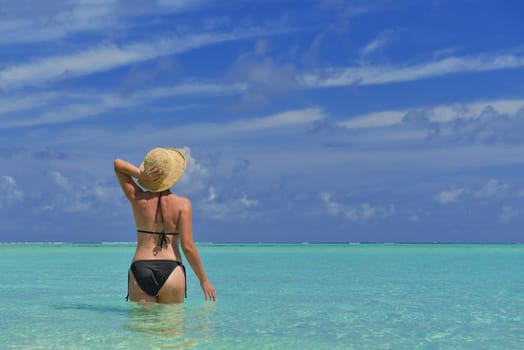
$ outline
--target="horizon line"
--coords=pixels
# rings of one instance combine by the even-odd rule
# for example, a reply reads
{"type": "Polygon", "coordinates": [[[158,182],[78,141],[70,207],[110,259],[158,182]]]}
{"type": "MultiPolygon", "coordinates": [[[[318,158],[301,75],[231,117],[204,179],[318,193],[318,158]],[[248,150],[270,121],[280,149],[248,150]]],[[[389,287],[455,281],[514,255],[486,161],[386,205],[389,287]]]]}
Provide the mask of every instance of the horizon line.
{"type": "MultiPolygon", "coordinates": [[[[416,245],[416,244],[437,245],[441,244],[443,245],[462,244],[479,245],[484,244],[497,245],[508,244],[506,245],[517,244],[524,244],[524,242],[512,241],[438,241],[393,241],[389,242],[385,241],[364,241],[360,242],[354,241],[274,241],[235,241],[213,242],[209,241],[207,242],[194,242],[198,244],[229,245],[238,244],[268,245],[273,244],[291,244],[298,245],[319,244],[343,245],[376,244],[391,245],[395,244],[416,245]]],[[[136,241],[80,241],[76,242],[72,241],[0,241],[0,244],[48,244],[52,245],[69,244],[93,244],[126,245],[136,244],[136,241]]]]}

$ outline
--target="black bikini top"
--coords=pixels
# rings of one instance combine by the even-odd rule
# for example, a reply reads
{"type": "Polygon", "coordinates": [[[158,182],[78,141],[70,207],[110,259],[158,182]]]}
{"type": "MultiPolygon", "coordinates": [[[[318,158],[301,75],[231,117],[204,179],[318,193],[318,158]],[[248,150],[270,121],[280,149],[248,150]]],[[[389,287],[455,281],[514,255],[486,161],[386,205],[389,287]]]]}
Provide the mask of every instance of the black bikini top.
{"type": "MultiPolygon", "coordinates": [[[[171,242],[168,237],[169,234],[174,236],[180,234],[177,232],[170,233],[162,231],[160,232],[156,231],[152,231],[137,229],[136,231],[140,233],[155,234],[159,236],[157,241],[157,245],[160,249],[171,242]]],[[[161,191],[158,196],[158,200],[157,205],[155,216],[155,223],[164,223],[164,219],[162,211],[161,201],[162,195],[161,191]]]]}

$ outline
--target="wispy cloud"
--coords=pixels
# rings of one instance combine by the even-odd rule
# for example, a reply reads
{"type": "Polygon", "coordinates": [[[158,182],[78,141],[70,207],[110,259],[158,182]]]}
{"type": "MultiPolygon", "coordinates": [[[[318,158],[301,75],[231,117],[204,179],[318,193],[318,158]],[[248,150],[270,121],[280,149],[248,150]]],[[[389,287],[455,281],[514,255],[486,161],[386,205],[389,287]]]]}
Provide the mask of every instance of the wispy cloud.
{"type": "Polygon", "coordinates": [[[363,47],[360,50],[361,55],[369,55],[387,45],[392,39],[392,31],[383,31],[383,32],[376,36],[373,40],[368,43],[363,47]]]}
{"type": "Polygon", "coordinates": [[[259,200],[251,198],[244,192],[238,190],[242,181],[234,181],[236,177],[234,173],[230,179],[222,179],[216,174],[212,174],[203,162],[194,158],[189,147],[181,147],[188,160],[186,170],[175,190],[181,190],[192,198],[194,205],[203,211],[210,218],[216,220],[231,220],[232,215],[237,219],[243,219],[255,217],[258,214],[252,210],[259,204],[259,200]]]}
{"type": "Polygon", "coordinates": [[[509,184],[501,183],[495,179],[490,179],[487,183],[472,193],[474,198],[479,199],[490,199],[499,198],[507,195],[510,188],[509,184]]]}
{"type": "Polygon", "coordinates": [[[457,120],[479,119],[487,108],[491,108],[501,115],[514,115],[524,108],[524,99],[502,99],[500,100],[476,101],[433,106],[419,106],[407,109],[377,111],[355,116],[350,119],[338,122],[338,125],[346,128],[353,129],[373,128],[388,127],[403,123],[413,123],[422,122],[424,118],[427,122],[442,123],[450,122],[457,120]]]}
{"type": "Polygon", "coordinates": [[[202,83],[190,83],[186,84],[182,84],[174,86],[162,87],[155,88],[138,91],[133,93],[133,98],[140,100],[147,100],[168,97],[172,96],[191,95],[212,96],[229,95],[233,95],[242,93],[246,90],[246,86],[243,84],[224,84],[202,83]]]}
{"type": "Polygon", "coordinates": [[[264,117],[239,120],[227,123],[221,126],[226,130],[236,132],[252,131],[272,128],[308,124],[321,119],[324,117],[323,110],[316,108],[307,108],[309,109],[293,110],[275,114],[264,117]]]}
{"type": "Polygon", "coordinates": [[[101,32],[109,28],[113,31],[125,28],[132,28],[139,22],[142,26],[144,21],[134,21],[135,18],[153,14],[160,13],[164,15],[189,11],[193,11],[206,6],[210,2],[206,0],[162,0],[150,1],[139,5],[128,1],[93,1],[71,0],[66,2],[57,0],[48,0],[44,2],[32,1],[31,6],[27,6],[27,2],[3,0],[0,16],[0,32],[11,34],[0,36],[0,44],[23,43],[37,43],[48,42],[65,38],[78,33],[94,33],[101,32]]]}
{"type": "Polygon", "coordinates": [[[306,87],[329,87],[359,85],[374,85],[412,81],[442,76],[456,73],[469,72],[478,72],[517,68],[524,66],[524,56],[510,54],[505,55],[492,55],[465,57],[450,57],[435,61],[421,63],[408,66],[362,66],[339,68],[332,68],[316,73],[302,75],[301,80],[306,87]]]}
{"type": "Polygon", "coordinates": [[[262,104],[269,102],[270,98],[276,95],[282,95],[298,87],[296,67],[289,62],[279,62],[269,56],[268,49],[269,44],[267,40],[258,40],[255,45],[253,52],[247,52],[240,55],[232,65],[226,75],[227,80],[246,86],[246,90],[242,97],[242,102],[245,105],[262,104]]]}
{"type": "Polygon", "coordinates": [[[369,128],[390,126],[401,122],[408,110],[388,110],[382,111],[368,113],[363,115],[357,115],[346,121],[343,121],[336,123],[340,126],[351,129],[369,128]]]}
{"type": "MultiPolygon", "coordinates": [[[[191,83],[138,90],[128,95],[124,95],[118,92],[112,93],[103,93],[87,91],[79,91],[75,93],[66,92],[38,93],[21,95],[13,94],[0,100],[0,128],[15,127],[29,127],[69,122],[96,116],[118,108],[123,109],[145,105],[154,100],[168,97],[181,96],[189,96],[202,97],[232,95],[238,94],[245,90],[242,85],[221,85],[202,83],[203,84],[191,83]]],[[[173,104],[170,108],[174,110],[177,106],[173,104]]],[[[184,104],[181,109],[189,108],[184,104]]]]}
{"type": "Polygon", "coordinates": [[[249,208],[253,207],[258,205],[259,201],[254,199],[251,199],[247,197],[246,193],[242,193],[240,199],[240,201],[244,207],[249,208]]]}
{"type": "Polygon", "coordinates": [[[210,201],[209,200],[205,200],[197,204],[209,218],[216,220],[232,220],[230,219],[239,220],[252,219],[260,215],[260,214],[252,208],[258,205],[259,201],[254,199],[249,199],[245,193],[242,193],[240,197],[231,197],[223,199],[219,198],[216,198],[210,201]]]}
{"type": "Polygon", "coordinates": [[[440,192],[436,197],[436,201],[443,204],[454,203],[460,201],[464,194],[465,194],[466,190],[465,188],[456,188],[458,189],[454,189],[440,192]]]}
{"type": "Polygon", "coordinates": [[[44,93],[22,94],[10,94],[0,99],[0,119],[3,114],[7,114],[13,112],[27,110],[41,106],[42,106],[60,97],[62,97],[65,95],[52,92],[48,92],[44,93]]]}
{"type": "Polygon", "coordinates": [[[65,38],[67,36],[78,32],[97,31],[115,24],[118,20],[118,16],[111,16],[112,12],[108,2],[104,4],[100,4],[96,7],[73,8],[46,14],[42,13],[36,14],[31,18],[31,13],[23,15],[13,14],[10,18],[6,18],[5,13],[3,19],[0,23],[0,32],[9,33],[11,35],[4,35],[0,37],[0,45],[13,44],[27,44],[48,42],[65,38]]]}
{"type": "Polygon", "coordinates": [[[33,111],[25,114],[22,118],[17,115],[10,115],[0,116],[3,119],[0,128],[19,127],[29,127],[62,123],[69,122],[94,116],[120,107],[129,107],[133,103],[117,96],[117,98],[102,98],[88,102],[72,103],[57,107],[50,108],[49,111],[41,113],[38,111],[33,111]]]}
{"type": "Polygon", "coordinates": [[[509,223],[513,218],[518,216],[520,214],[518,210],[513,207],[508,205],[504,205],[501,210],[500,215],[500,220],[504,223],[509,223]]]}
{"type": "Polygon", "coordinates": [[[366,202],[351,205],[338,202],[334,199],[332,194],[327,192],[321,192],[319,195],[328,213],[333,216],[339,216],[347,220],[352,221],[379,219],[383,219],[394,215],[396,209],[394,205],[384,206],[376,206],[366,202]]]}
{"type": "Polygon", "coordinates": [[[152,42],[142,42],[124,45],[108,44],[99,46],[64,56],[55,56],[36,59],[30,62],[6,67],[0,71],[0,88],[7,90],[30,85],[36,85],[46,82],[82,76],[104,71],[161,56],[180,53],[203,46],[223,42],[258,36],[272,33],[268,30],[257,28],[246,29],[228,33],[205,33],[182,36],[174,36],[157,39],[152,42]]]}
{"type": "Polygon", "coordinates": [[[54,171],[50,173],[50,175],[52,179],[55,183],[57,185],[64,190],[69,191],[71,188],[71,186],[68,179],[59,172],[58,171],[54,171]]]}
{"type": "Polygon", "coordinates": [[[443,204],[454,203],[466,200],[470,200],[479,202],[483,202],[491,200],[497,200],[519,196],[519,192],[513,193],[509,184],[503,183],[496,179],[491,179],[484,184],[476,187],[471,186],[469,187],[460,187],[448,190],[442,191],[435,197],[436,201],[443,204]]]}
{"type": "Polygon", "coordinates": [[[14,178],[10,176],[5,175],[0,177],[0,209],[7,208],[13,206],[14,204],[22,201],[24,197],[24,191],[20,188],[18,186],[14,178]]]}
{"type": "Polygon", "coordinates": [[[440,145],[481,144],[493,146],[514,145],[523,144],[524,140],[522,137],[524,130],[524,109],[519,110],[514,114],[505,114],[497,112],[494,108],[489,106],[476,118],[466,118],[456,119],[446,123],[432,123],[427,125],[428,137],[428,141],[433,144],[440,145]]]}
{"type": "Polygon", "coordinates": [[[209,175],[209,171],[207,167],[203,164],[195,159],[191,151],[190,147],[185,146],[181,148],[186,158],[187,162],[186,168],[180,182],[186,192],[191,195],[197,195],[206,191],[209,187],[210,182],[209,175]]]}
{"type": "MultiPolygon", "coordinates": [[[[245,137],[249,133],[306,125],[312,123],[325,117],[323,110],[316,108],[310,108],[299,110],[292,110],[269,115],[262,117],[237,119],[219,123],[196,123],[177,127],[175,132],[182,137],[186,137],[194,142],[201,140],[212,140],[217,138],[221,139],[236,135],[245,137]]],[[[173,134],[173,130],[159,132],[162,133],[173,134]]],[[[155,134],[154,137],[162,138],[160,134],[155,134]]]]}
{"type": "Polygon", "coordinates": [[[73,187],[69,176],[65,175],[59,171],[53,171],[48,173],[53,185],[59,189],[51,195],[47,196],[45,202],[40,209],[40,211],[49,212],[66,212],[77,213],[89,216],[96,215],[105,211],[109,205],[115,206],[115,198],[121,198],[121,191],[119,187],[115,185],[109,185],[98,183],[89,183],[91,182],[78,183],[73,187]]]}

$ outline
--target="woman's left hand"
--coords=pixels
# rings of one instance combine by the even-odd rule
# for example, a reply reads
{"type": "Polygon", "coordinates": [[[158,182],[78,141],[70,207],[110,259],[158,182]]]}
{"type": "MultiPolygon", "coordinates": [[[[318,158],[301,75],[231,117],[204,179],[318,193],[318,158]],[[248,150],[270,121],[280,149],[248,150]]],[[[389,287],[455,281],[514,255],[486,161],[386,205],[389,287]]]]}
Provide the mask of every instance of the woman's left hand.
{"type": "Polygon", "coordinates": [[[205,300],[207,301],[208,299],[212,301],[216,301],[216,295],[215,290],[213,286],[209,280],[204,280],[206,281],[201,282],[201,287],[203,291],[205,296],[205,300]]]}

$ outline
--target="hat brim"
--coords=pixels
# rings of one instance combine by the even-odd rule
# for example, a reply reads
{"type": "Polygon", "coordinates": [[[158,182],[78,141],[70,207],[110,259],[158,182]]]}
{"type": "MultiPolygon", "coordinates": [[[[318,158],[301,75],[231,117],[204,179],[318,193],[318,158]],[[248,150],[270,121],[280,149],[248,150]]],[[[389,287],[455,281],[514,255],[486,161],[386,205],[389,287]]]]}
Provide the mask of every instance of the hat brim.
{"type": "MultiPolygon", "coordinates": [[[[168,156],[168,161],[164,164],[162,166],[165,172],[164,177],[159,181],[154,183],[142,180],[137,181],[144,188],[152,192],[161,192],[170,188],[180,179],[184,172],[187,162],[185,155],[179,150],[175,148],[161,148],[168,156]]],[[[141,172],[150,166],[155,165],[155,160],[150,155],[153,151],[157,151],[159,149],[152,149],[146,156],[140,165],[139,169],[141,172]]]]}

